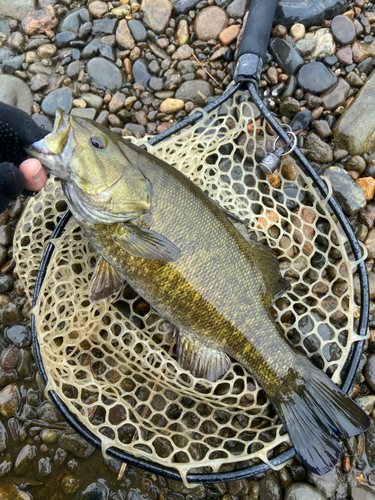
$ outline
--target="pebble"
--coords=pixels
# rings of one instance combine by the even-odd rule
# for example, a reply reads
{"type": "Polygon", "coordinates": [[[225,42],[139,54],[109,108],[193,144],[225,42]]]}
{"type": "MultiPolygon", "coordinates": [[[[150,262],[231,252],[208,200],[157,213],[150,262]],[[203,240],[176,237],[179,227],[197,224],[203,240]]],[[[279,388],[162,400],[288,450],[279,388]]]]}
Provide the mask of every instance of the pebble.
{"type": "Polygon", "coordinates": [[[349,73],[348,74],[345,78],[349,85],[353,87],[361,87],[363,83],[362,79],[353,71],[349,73]]]}
{"type": "Polygon", "coordinates": [[[168,98],[160,104],[160,112],[163,113],[168,114],[172,114],[182,109],[184,109],[185,104],[183,100],[181,99],[168,98]]]}
{"type": "Polygon", "coordinates": [[[352,43],[355,39],[357,34],[355,26],[352,20],[348,16],[338,15],[332,21],[330,26],[333,36],[336,40],[336,41],[342,45],[348,45],[352,43]]]}
{"type": "Polygon", "coordinates": [[[195,105],[201,106],[205,104],[204,100],[200,94],[202,94],[207,98],[213,95],[213,90],[211,84],[202,80],[191,80],[183,82],[181,86],[177,90],[175,96],[176,99],[180,99],[185,102],[192,101],[195,105]]]}
{"type": "Polygon", "coordinates": [[[284,500],[326,500],[326,497],[316,490],[316,489],[309,485],[304,483],[295,483],[288,487],[285,495],[284,500]]]}
{"type": "Polygon", "coordinates": [[[326,110],[333,110],[340,106],[344,104],[348,95],[350,89],[350,85],[343,78],[339,77],[335,86],[326,93],[321,95],[323,101],[323,105],[326,110]]]}
{"type": "Polygon", "coordinates": [[[89,93],[81,96],[82,99],[87,103],[88,107],[93,108],[98,111],[102,108],[103,102],[103,98],[95,94],[89,93]]]}
{"type": "Polygon", "coordinates": [[[114,90],[121,88],[124,84],[125,78],[124,72],[118,68],[115,64],[108,60],[101,57],[97,57],[89,60],[86,68],[89,75],[91,76],[98,86],[103,87],[107,89],[114,90]]]}
{"type": "Polygon", "coordinates": [[[53,128],[51,121],[47,118],[47,116],[41,114],[37,114],[32,116],[33,120],[35,121],[37,125],[48,132],[51,132],[53,128]]]}
{"type": "Polygon", "coordinates": [[[51,475],[52,471],[51,462],[50,458],[46,457],[47,458],[43,458],[39,459],[38,464],[38,476],[42,478],[45,478],[51,475]]]}
{"type": "Polygon", "coordinates": [[[274,473],[270,473],[260,480],[260,489],[259,500],[281,500],[283,495],[281,486],[277,478],[274,473]]]}
{"type": "Polygon", "coordinates": [[[290,118],[294,116],[296,113],[300,111],[300,105],[299,101],[291,97],[288,97],[284,99],[280,105],[279,111],[281,116],[286,116],[290,118]]]}
{"type": "Polygon", "coordinates": [[[26,35],[30,36],[38,34],[48,34],[52,32],[56,27],[58,23],[55,13],[55,11],[52,5],[48,5],[44,10],[34,10],[29,13],[22,21],[21,25],[23,30],[26,35]]]}
{"type": "Polygon", "coordinates": [[[307,137],[305,145],[308,151],[307,156],[312,160],[321,163],[329,163],[333,161],[333,155],[332,148],[325,142],[316,134],[314,132],[310,132],[307,137]]]}
{"type": "Polygon", "coordinates": [[[373,199],[375,192],[375,179],[371,177],[363,177],[365,178],[357,179],[356,181],[357,183],[363,190],[367,201],[371,201],[373,199]]]}
{"type": "Polygon", "coordinates": [[[330,29],[326,28],[318,29],[314,34],[315,47],[311,55],[306,60],[315,59],[313,60],[323,59],[334,54],[336,49],[336,46],[333,39],[330,29]]]}
{"type": "Polygon", "coordinates": [[[229,17],[232,18],[243,18],[248,8],[248,1],[246,0],[235,0],[229,4],[227,8],[227,12],[229,17]]]}
{"type": "Polygon", "coordinates": [[[16,31],[9,36],[7,40],[7,44],[9,45],[11,49],[14,49],[15,51],[20,53],[24,51],[25,46],[26,42],[24,35],[18,31],[16,31]]]}
{"type": "Polygon", "coordinates": [[[336,56],[339,62],[347,66],[347,65],[351,65],[353,62],[353,54],[352,50],[350,46],[346,46],[341,48],[336,51],[336,56]]]}
{"type": "Polygon", "coordinates": [[[351,500],[375,500],[375,496],[373,488],[369,488],[371,487],[364,485],[352,486],[351,489],[351,500]]]}
{"type": "Polygon", "coordinates": [[[37,50],[37,55],[41,58],[50,58],[54,56],[56,54],[57,50],[56,46],[52,44],[44,44],[46,45],[41,45],[37,50]]]}
{"type": "Polygon", "coordinates": [[[58,441],[59,446],[66,451],[71,453],[75,456],[79,458],[88,458],[93,452],[95,448],[79,435],[74,432],[63,432],[59,438],[58,441]]]}
{"type": "Polygon", "coordinates": [[[2,294],[12,290],[12,289],[14,285],[14,280],[13,276],[8,274],[4,274],[0,273],[0,293],[2,294]]]}
{"type": "Polygon", "coordinates": [[[220,32],[219,38],[220,42],[224,45],[229,45],[236,40],[240,31],[241,27],[242,26],[236,25],[232,25],[220,32]]]}
{"type": "Polygon", "coordinates": [[[90,21],[89,13],[87,9],[83,8],[69,14],[64,18],[62,22],[58,28],[58,32],[69,31],[76,33],[78,33],[80,28],[80,24],[90,21]]]}
{"type": "Polygon", "coordinates": [[[315,43],[314,39],[310,38],[306,38],[301,40],[300,40],[295,44],[295,48],[300,55],[304,58],[312,54],[315,48],[315,43]]]}
{"type": "Polygon", "coordinates": [[[332,131],[328,124],[326,120],[317,120],[314,122],[314,126],[318,134],[321,138],[326,138],[332,135],[332,131]]]}
{"type": "Polygon", "coordinates": [[[64,477],[61,483],[62,488],[65,494],[73,494],[78,491],[79,487],[80,487],[80,483],[79,479],[74,477],[74,476],[68,474],[68,475],[64,476],[64,477]]]}
{"type": "Polygon", "coordinates": [[[142,42],[146,40],[147,38],[147,33],[146,29],[143,24],[139,21],[134,19],[132,19],[128,21],[128,26],[130,30],[131,34],[136,42],[142,42]]]}
{"type": "Polygon", "coordinates": [[[37,412],[38,418],[42,419],[45,422],[52,425],[56,423],[64,421],[63,420],[63,418],[60,413],[57,409],[53,404],[53,403],[47,401],[39,407],[38,408],[37,412]]]}
{"type": "MultiPolygon", "coordinates": [[[[370,354],[367,358],[367,359],[364,370],[364,374],[367,385],[369,386],[372,391],[375,391],[375,354],[370,354]]],[[[372,238],[372,231],[371,234],[369,233],[371,240],[372,238]]],[[[374,457],[375,459],[375,454],[374,457]]]]}
{"type": "Polygon", "coordinates": [[[141,12],[143,16],[143,22],[154,32],[159,34],[164,33],[169,23],[172,11],[172,4],[167,0],[142,0],[141,8],[141,12]]]}
{"type": "Polygon", "coordinates": [[[190,36],[188,24],[186,20],[185,19],[181,19],[177,27],[175,38],[176,41],[178,46],[182,46],[188,43],[189,41],[190,36]]]}
{"type": "Polygon", "coordinates": [[[340,148],[346,149],[352,155],[360,155],[373,149],[375,145],[375,123],[373,119],[375,112],[375,74],[372,74],[365,84],[362,87],[355,100],[351,106],[344,112],[336,123],[333,129],[333,137],[336,144],[340,148]]]}
{"type": "Polygon", "coordinates": [[[32,110],[33,97],[31,92],[29,86],[25,83],[19,78],[15,76],[9,75],[0,75],[0,101],[23,110],[30,115],[32,110]]]}
{"type": "Polygon", "coordinates": [[[304,25],[300,23],[295,23],[290,29],[290,34],[292,37],[296,42],[299,40],[303,39],[305,35],[306,29],[304,25]]]}
{"type": "Polygon", "coordinates": [[[303,59],[298,53],[288,42],[281,38],[272,38],[270,42],[269,48],[272,55],[275,61],[280,67],[285,74],[290,75],[295,74],[298,70],[304,63],[303,59]]]}
{"type": "Polygon", "coordinates": [[[287,27],[289,27],[296,22],[301,23],[307,28],[314,26],[321,26],[324,20],[328,20],[339,14],[341,14],[347,10],[348,4],[346,0],[331,0],[317,1],[313,0],[305,1],[301,1],[279,0],[274,20],[274,24],[282,24],[287,27]]]}
{"type": "Polygon", "coordinates": [[[132,69],[133,74],[134,78],[135,81],[145,86],[147,86],[152,76],[148,70],[148,64],[146,60],[144,59],[137,59],[134,63],[132,69]]]}
{"type": "Polygon", "coordinates": [[[5,427],[4,428],[4,424],[0,421],[0,452],[2,452],[6,449],[8,441],[8,434],[5,427]]]}
{"type": "Polygon", "coordinates": [[[173,8],[177,15],[184,14],[188,13],[190,10],[194,9],[196,5],[201,1],[199,0],[178,0],[175,2],[173,2],[173,8]]]}
{"type": "Polygon", "coordinates": [[[38,75],[34,75],[31,79],[31,83],[30,88],[35,92],[37,92],[49,86],[50,82],[50,80],[46,75],[40,74],[36,74],[38,75]]]}
{"type": "Polygon", "coordinates": [[[118,25],[117,29],[116,30],[116,41],[120,48],[127,50],[132,50],[135,46],[135,41],[131,33],[130,29],[126,20],[121,20],[118,25]]]}
{"type": "Polygon", "coordinates": [[[99,19],[94,21],[92,31],[93,36],[98,36],[102,37],[108,35],[114,34],[117,26],[118,20],[113,18],[102,18],[104,19],[99,19]]]}
{"type": "MultiPolygon", "coordinates": [[[[10,499],[15,500],[33,500],[33,497],[26,492],[20,489],[14,484],[3,484],[5,485],[0,485],[0,498],[6,500],[10,499]]],[[[12,464],[9,461],[10,467],[10,468],[3,473],[8,473],[10,469],[12,464]]]]}
{"type": "Polygon", "coordinates": [[[55,116],[56,110],[58,107],[62,109],[68,114],[72,108],[73,94],[71,89],[67,87],[64,87],[59,89],[55,90],[49,94],[47,96],[42,102],[42,109],[44,113],[50,116],[55,116]]]}
{"type": "MultiPolygon", "coordinates": [[[[114,49],[108,45],[106,44],[100,44],[99,47],[99,54],[104,57],[110,60],[115,61],[115,56],[114,49]]],[[[78,62],[80,61],[75,61],[78,62]]]]}
{"type": "Polygon", "coordinates": [[[20,395],[17,386],[14,384],[10,384],[0,391],[0,412],[4,417],[8,418],[16,416],[17,412],[20,402],[20,395]]]}
{"type": "Polygon", "coordinates": [[[15,325],[4,330],[5,335],[12,344],[19,348],[29,347],[31,344],[31,333],[30,328],[26,326],[21,324],[22,325],[15,325]]]}
{"type": "Polygon", "coordinates": [[[365,207],[366,203],[365,195],[363,191],[350,176],[345,170],[338,167],[334,166],[326,169],[324,173],[331,183],[333,189],[333,193],[346,214],[350,216],[358,212],[365,207]]]}
{"type": "Polygon", "coordinates": [[[108,11],[108,6],[106,2],[95,0],[89,4],[88,9],[91,15],[95,18],[100,18],[104,16],[108,11]]]}
{"type": "Polygon", "coordinates": [[[92,57],[97,55],[99,50],[99,46],[101,45],[101,39],[99,38],[95,38],[85,47],[81,53],[81,58],[85,59],[92,58],[92,57]]]}
{"type": "Polygon", "coordinates": [[[337,81],[337,76],[322,63],[320,62],[310,62],[302,67],[299,72],[297,77],[298,83],[304,90],[312,94],[319,94],[326,91],[332,87],[337,81]]]}
{"type": "Polygon", "coordinates": [[[225,11],[219,7],[215,6],[211,6],[201,10],[197,15],[194,22],[194,31],[197,39],[207,41],[213,39],[217,39],[222,31],[226,28],[228,21],[225,11]]]}
{"type": "Polygon", "coordinates": [[[90,484],[80,495],[80,500],[108,500],[109,496],[109,492],[107,487],[104,483],[99,480],[100,481],[90,484]]]}
{"type": "Polygon", "coordinates": [[[25,470],[32,460],[35,458],[36,454],[36,447],[28,444],[22,448],[18,454],[18,455],[15,462],[15,466],[14,466],[16,474],[19,474],[25,471],[25,470]]]}

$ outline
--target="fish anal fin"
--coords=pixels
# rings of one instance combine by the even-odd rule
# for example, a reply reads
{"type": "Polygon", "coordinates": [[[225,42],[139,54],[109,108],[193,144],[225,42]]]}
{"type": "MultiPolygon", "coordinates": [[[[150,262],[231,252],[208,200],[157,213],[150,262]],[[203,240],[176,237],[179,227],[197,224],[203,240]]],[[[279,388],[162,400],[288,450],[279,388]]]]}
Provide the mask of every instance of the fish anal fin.
{"type": "Polygon", "coordinates": [[[250,245],[252,255],[260,269],[265,280],[268,292],[271,294],[272,301],[274,301],[284,294],[288,290],[291,288],[289,281],[282,277],[277,256],[268,246],[254,240],[250,240],[246,242],[250,245]]]}
{"type": "Polygon", "coordinates": [[[191,372],[195,377],[204,378],[210,381],[214,382],[226,373],[229,369],[231,365],[230,359],[226,353],[211,347],[204,345],[200,339],[192,334],[181,330],[178,335],[177,349],[178,363],[182,368],[191,372]]]}
{"type": "Polygon", "coordinates": [[[110,296],[118,290],[122,286],[125,281],[125,276],[110,264],[102,257],[100,257],[96,265],[89,286],[89,299],[92,304],[110,296]]]}
{"type": "Polygon", "coordinates": [[[123,225],[124,231],[119,235],[114,236],[115,240],[129,253],[134,256],[142,258],[168,262],[177,260],[180,255],[180,250],[170,241],[167,238],[160,234],[145,228],[129,223],[124,223],[123,225]]]}

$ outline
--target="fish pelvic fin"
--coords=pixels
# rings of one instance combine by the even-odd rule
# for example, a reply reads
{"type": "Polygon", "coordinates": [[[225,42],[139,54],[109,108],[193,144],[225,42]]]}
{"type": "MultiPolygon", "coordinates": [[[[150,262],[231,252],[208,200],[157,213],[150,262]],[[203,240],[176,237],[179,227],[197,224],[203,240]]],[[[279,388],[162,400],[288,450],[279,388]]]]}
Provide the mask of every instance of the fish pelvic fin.
{"type": "Polygon", "coordinates": [[[189,332],[180,331],[178,335],[177,350],[177,359],[180,366],[189,371],[196,377],[200,378],[204,378],[210,381],[214,382],[226,373],[229,369],[231,365],[230,359],[226,353],[209,346],[202,344],[202,341],[189,332]]]}
{"type": "Polygon", "coordinates": [[[337,386],[330,379],[324,372],[316,367],[307,358],[302,358],[302,370],[290,372],[291,377],[280,386],[274,396],[267,392],[288,432],[296,452],[304,465],[315,474],[324,475],[333,468],[338,461],[341,453],[340,436],[347,438],[360,434],[370,426],[370,420],[366,413],[337,386]]]}
{"type": "Polygon", "coordinates": [[[125,282],[125,276],[106,261],[103,257],[99,257],[89,285],[89,291],[88,293],[90,302],[94,304],[101,300],[110,296],[116,292],[125,282]]]}

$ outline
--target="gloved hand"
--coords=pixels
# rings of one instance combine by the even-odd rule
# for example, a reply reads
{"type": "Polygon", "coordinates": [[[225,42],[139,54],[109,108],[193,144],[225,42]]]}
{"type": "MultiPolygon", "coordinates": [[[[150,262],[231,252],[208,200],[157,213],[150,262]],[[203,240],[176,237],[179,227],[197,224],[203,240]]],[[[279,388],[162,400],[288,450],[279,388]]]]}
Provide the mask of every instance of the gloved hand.
{"type": "MultiPolygon", "coordinates": [[[[21,110],[0,102],[0,212],[4,211],[8,205],[9,201],[9,197],[19,195],[22,191],[26,194],[33,194],[32,192],[25,190],[25,178],[21,171],[17,168],[23,161],[27,159],[27,155],[23,150],[22,146],[30,144],[43,138],[48,132],[38,127],[34,121],[28,114],[21,110]]],[[[27,160],[31,162],[36,160],[27,160]]],[[[27,163],[25,172],[27,172],[27,163]]]]}

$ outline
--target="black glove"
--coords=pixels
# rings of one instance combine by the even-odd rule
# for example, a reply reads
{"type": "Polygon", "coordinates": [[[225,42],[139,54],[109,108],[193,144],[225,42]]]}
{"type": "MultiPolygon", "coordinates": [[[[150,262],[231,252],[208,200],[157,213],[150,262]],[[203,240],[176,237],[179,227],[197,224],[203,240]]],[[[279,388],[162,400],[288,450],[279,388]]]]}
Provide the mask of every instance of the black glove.
{"type": "Polygon", "coordinates": [[[19,164],[28,158],[22,147],[30,144],[43,138],[48,132],[40,128],[28,114],[21,110],[0,102],[0,212],[4,211],[8,205],[9,201],[9,197],[17,195],[24,191],[27,194],[33,194],[24,189],[25,180],[23,175],[18,168],[19,164]]]}

